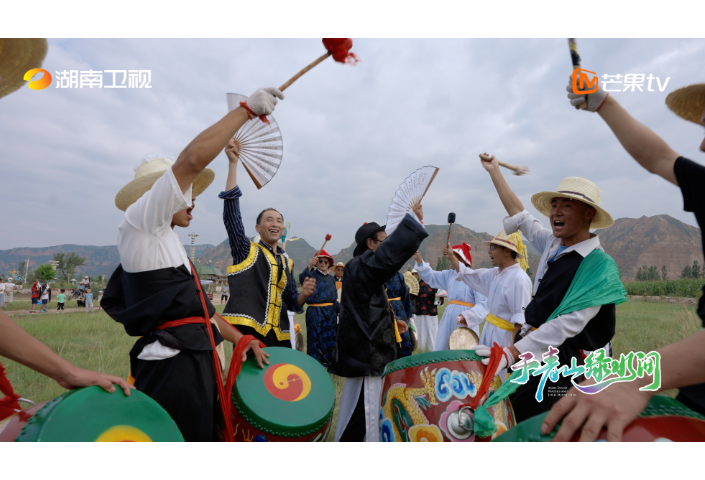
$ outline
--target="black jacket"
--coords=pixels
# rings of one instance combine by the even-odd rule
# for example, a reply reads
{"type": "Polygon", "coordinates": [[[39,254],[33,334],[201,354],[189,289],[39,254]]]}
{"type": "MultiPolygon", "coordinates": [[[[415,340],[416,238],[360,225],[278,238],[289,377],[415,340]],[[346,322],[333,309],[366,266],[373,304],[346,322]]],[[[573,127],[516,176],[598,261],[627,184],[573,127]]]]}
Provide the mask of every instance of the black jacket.
{"type": "Polygon", "coordinates": [[[339,319],[335,361],[330,370],[334,374],[345,377],[380,376],[387,364],[397,358],[393,320],[384,286],[414,253],[428,234],[423,227],[407,215],[392,234],[378,247],[376,252],[367,251],[347,263],[343,285],[341,311],[339,319]]]}

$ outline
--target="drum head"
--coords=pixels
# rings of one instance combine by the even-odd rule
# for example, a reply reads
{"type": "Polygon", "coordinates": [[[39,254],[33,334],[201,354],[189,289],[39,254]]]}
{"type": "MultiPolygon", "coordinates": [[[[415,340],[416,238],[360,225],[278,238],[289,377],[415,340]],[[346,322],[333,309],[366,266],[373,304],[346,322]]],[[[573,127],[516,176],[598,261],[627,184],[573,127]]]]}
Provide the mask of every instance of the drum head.
{"type": "Polygon", "coordinates": [[[152,441],[183,442],[183,438],[174,421],[159,404],[146,395],[136,390],[132,390],[128,398],[119,387],[112,393],[108,393],[98,386],[72,390],[47,403],[30,418],[15,441],[26,442],[52,441],[105,442],[148,442],[152,441]]]}
{"type": "Polygon", "coordinates": [[[243,418],[253,427],[273,435],[297,437],[312,433],[326,425],[333,413],[335,402],[335,388],[329,374],[321,364],[309,356],[293,349],[277,347],[267,347],[266,352],[270,355],[268,359],[270,364],[263,369],[259,368],[255,359],[251,357],[244,363],[233,388],[232,399],[233,404],[243,418]]]}
{"type": "Polygon", "coordinates": [[[451,334],[449,338],[449,350],[469,350],[479,345],[479,338],[473,330],[469,328],[460,327],[455,329],[451,334]]]}

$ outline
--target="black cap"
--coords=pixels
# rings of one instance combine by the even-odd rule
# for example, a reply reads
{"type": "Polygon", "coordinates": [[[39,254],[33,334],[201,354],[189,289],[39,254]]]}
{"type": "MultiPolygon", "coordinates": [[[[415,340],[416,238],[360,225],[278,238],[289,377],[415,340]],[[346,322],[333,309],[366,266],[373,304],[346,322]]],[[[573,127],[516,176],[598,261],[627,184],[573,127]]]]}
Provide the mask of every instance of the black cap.
{"type": "Polygon", "coordinates": [[[370,223],[366,223],[358,229],[355,235],[355,240],[357,244],[355,248],[353,254],[355,258],[360,255],[366,250],[366,240],[376,234],[376,233],[385,229],[387,225],[379,226],[375,221],[370,223]]]}

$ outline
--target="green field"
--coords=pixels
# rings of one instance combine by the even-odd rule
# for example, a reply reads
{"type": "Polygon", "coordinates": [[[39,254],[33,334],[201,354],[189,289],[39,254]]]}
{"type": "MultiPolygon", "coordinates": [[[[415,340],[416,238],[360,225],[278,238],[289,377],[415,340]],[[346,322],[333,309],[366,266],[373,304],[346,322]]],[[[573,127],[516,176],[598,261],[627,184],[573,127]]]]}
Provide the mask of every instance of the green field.
{"type": "MultiPolygon", "coordinates": [[[[122,326],[112,320],[101,310],[93,314],[81,312],[70,312],[59,314],[16,315],[13,319],[34,336],[72,363],[83,368],[105,372],[127,378],[129,367],[128,353],[135,340],[126,335],[122,326]]],[[[695,307],[641,302],[632,302],[617,306],[617,331],[613,343],[615,355],[632,351],[650,351],[693,334],[700,330],[700,321],[695,312],[695,307]]],[[[51,399],[65,392],[55,382],[25,367],[3,358],[11,382],[19,395],[37,402],[51,399]]],[[[335,421],[344,379],[332,375],[337,395],[335,421]]],[[[305,339],[304,315],[296,315],[302,325],[305,339]]],[[[233,348],[225,348],[229,359],[233,348]]],[[[445,307],[441,307],[438,314],[440,318],[445,307]]],[[[218,312],[222,311],[223,306],[217,306],[218,312]]],[[[668,391],[669,395],[673,396],[676,391],[668,391]]]]}

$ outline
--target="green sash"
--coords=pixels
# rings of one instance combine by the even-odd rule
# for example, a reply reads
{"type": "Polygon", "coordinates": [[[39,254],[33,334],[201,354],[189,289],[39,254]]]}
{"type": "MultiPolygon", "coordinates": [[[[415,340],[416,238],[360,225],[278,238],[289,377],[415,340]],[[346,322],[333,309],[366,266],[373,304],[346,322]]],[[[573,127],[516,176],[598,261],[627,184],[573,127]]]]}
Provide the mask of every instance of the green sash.
{"type": "Polygon", "coordinates": [[[591,307],[612,304],[617,305],[627,301],[626,290],[620,279],[618,267],[612,258],[600,249],[595,249],[583,259],[576,273],[566,294],[558,307],[545,322],[547,322],[561,315],[591,307]]]}

